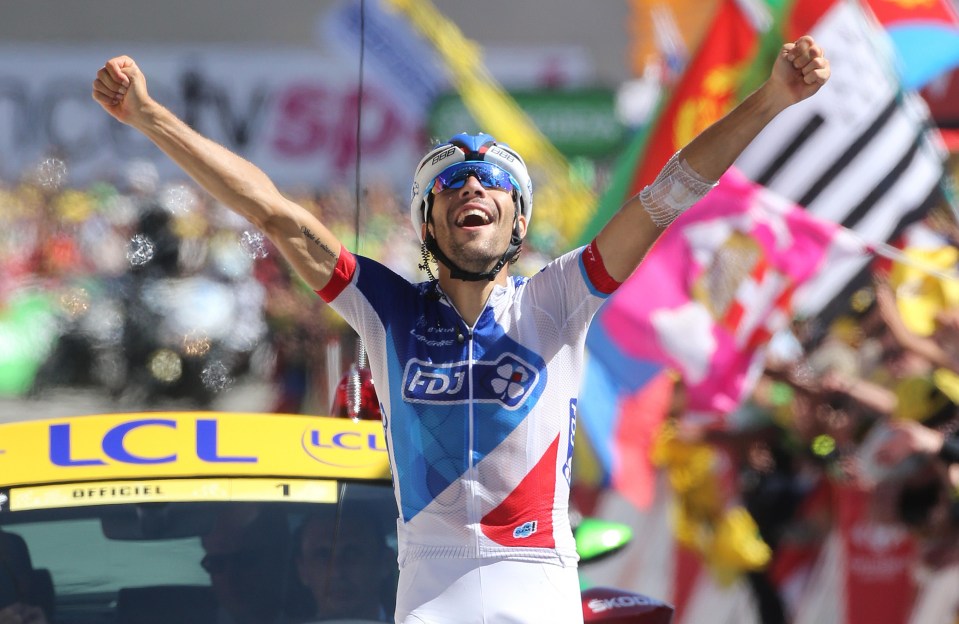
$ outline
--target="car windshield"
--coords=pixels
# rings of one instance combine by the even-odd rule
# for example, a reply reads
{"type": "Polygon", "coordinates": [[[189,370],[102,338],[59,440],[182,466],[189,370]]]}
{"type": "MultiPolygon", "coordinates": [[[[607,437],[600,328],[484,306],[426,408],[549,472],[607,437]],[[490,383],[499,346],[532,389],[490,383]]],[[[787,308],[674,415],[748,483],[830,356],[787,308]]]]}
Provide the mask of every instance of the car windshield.
{"type": "Polygon", "coordinates": [[[396,510],[389,484],[385,483],[340,483],[336,503],[242,502],[185,502],[64,507],[0,513],[0,598],[7,603],[19,601],[42,607],[50,624],[244,623],[257,624],[308,622],[324,620],[390,621],[397,580],[396,549],[396,510]]]}

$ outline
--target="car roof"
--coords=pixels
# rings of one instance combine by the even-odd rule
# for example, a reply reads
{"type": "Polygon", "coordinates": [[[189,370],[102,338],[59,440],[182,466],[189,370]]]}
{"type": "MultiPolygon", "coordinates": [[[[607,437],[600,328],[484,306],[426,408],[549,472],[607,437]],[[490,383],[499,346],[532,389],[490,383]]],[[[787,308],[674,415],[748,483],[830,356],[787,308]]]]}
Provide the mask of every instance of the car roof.
{"type": "Polygon", "coordinates": [[[216,489],[248,489],[243,498],[257,498],[259,492],[299,492],[307,500],[324,499],[323,488],[333,487],[337,479],[388,483],[390,473],[383,429],[379,421],[356,421],[342,418],[252,413],[174,411],[93,415],[0,424],[0,488],[8,490],[7,497],[19,491],[21,509],[28,502],[42,507],[59,506],[58,498],[67,506],[78,503],[69,498],[92,497],[103,503],[235,497],[237,492],[217,493],[216,489]],[[173,499],[158,497],[156,482],[167,479],[165,491],[173,499]],[[105,500],[119,496],[128,500],[105,500]]]}

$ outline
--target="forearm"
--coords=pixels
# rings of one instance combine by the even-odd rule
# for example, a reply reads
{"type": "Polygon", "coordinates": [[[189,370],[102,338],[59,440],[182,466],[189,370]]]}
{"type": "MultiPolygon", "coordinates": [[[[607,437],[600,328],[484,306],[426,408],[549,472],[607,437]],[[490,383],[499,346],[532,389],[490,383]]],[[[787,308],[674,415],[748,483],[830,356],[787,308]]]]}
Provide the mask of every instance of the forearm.
{"type": "Polygon", "coordinates": [[[328,282],[340,252],[340,244],[313,214],[284,197],[264,172],[248,161],[196,132],[161,105],[151,102],[145,106],[133,125],[152,141],[213,197],[248,220],[268,237],[297,272],[314,290],[322,290],[328,282]]]}
{"type": "Polygon", "coordinates": [[[788,107],[813,95],[824,85],[830,76],[829,62],[825,59],[822,49],[809,36],[803,36],[794,42],[783,45],[767,80],[741,103],[684,147],[680,154],[692,168],[705,178],[718,179],[733,163],[747,146],[773,118],[788,107]]]}
{"type": "Polygon", "coordinates": [[[597,236],[597,244],[611,276],[620,281],[625,280],[642,260],[666,227],[683,211],[698,201],[728,169],[748,145],[776,115],[791,103],[781,92],[767,82],[735,108],[696,137],[672,158],[654,182],[626,203],[597,236]]]}
{"type": "Polygon", "coordinates": [[[254,224],[273,242],[306,282],[315,290],[321,290],[328,282],[341,251],[340,243],[315,215],[284,197],[263,171],[238,155],[202,136],[153,99],[148,93],[145,77],[131,57],[119,56],[111,59],[98,71],[91,95],[111,117],[140,131],[156,145],[212,196],[254,224]]]}
{"type": "Polygon", "coordinates": [[[199,134],[169,111],[158,104],[151,104],[143,122],[135,126],[151,140],[213,197],[248,220],[271,240],[299,274],[314,290],[321,290],[328,282],[340,251],[340,244],[313,214],[284,197],[265,173],[247,160],[199,134]]]}
{"type": "Polygon", "coordinates": [[[904,328],[905,332],[901,334],[893,333],[902,348],[915,354],[927,360],[935,367],[948,369],[954,372],[959,372],[959,364],[933,339],[919,336],[910,332],[908,329],[904,328]]]}
{"type": "Polygon", "coordinates": [[[925,359],[937,367],[946,368],[955,372],[959,372],[959,365],[935,340],[914,333],[907,327],[899,311],[895,294],[891,287],[886,281],[878,280],[875,286],[880,313],[894,339],[904,349],[916,354],[925,359]]]}
{"type": "Polygon", "coordinates": [[[886,415],[891,415],[895,409],[897,402],[896,394],[886,388],[862,379],[856,379],[846,381],[843,393],[861,405],[875,412],[886,415]]]}
{"type": "Polygon", "coordinates": [[[631,198],[599,233],[596,242],[610,276],[619,281],[624,281],[641,261],[662,233],[678,216],[705,196],[728,167],[721,164],[727,160],[731,163],[749,142],[749,131],[739,129],[740,108],[708,129],[685,148],[670,158],[653,182],[645,187],[639,194],[631,198]],[[699,164],[693,164],[686,159],[690,153],[699,164]],[[718,153],[717,159],[710,157],[714,150],[718,153]],[[711,174],[705,175],[700,169],[706,169],[711,174]]]}
{"type": "Polygon", "coordinates": [[[915,354],[929,361],[933,366],[947,369],[959,374],[959,363],[932,338],[918,335],[910,330],[899,315],[897,310],[895,315],[891,315],[886,319],[888,327],[895,340],[902,348],[915,354]]]}
{"type": "Polygon", "coordinates": [[[674,156],[650,187],[628,201],[594,239],[610,276],[619,281],[625,280],[642,260],[665,228],[684,211],[705,195],[714,182],[718,180],[771,120],[786,108],[815,94],[829,78],[830,68],[821,48],[808,35],[783,45],[766,82],[736,107],[697,136],[674,156]]]}
{"type": "Polygon", "coordinates": [[[705,179],[718,180],[729,168],[750,143],[767,125],[772,119],[786,108],[789,104],[777,90],[767,83],[751,94],[727,114],[707,128],[682,149],[679,154],[693,170],[705,179]]]}
{"type": "Polygon", "coordinates": [[[131,124],[148,138],[214,198],[235,211],[263,230],[267,222],[285,205],[285,200],[265,173],[248,161],[196,132],[167,109],[154,100],[144,105],[139,115],[131,124]]]}

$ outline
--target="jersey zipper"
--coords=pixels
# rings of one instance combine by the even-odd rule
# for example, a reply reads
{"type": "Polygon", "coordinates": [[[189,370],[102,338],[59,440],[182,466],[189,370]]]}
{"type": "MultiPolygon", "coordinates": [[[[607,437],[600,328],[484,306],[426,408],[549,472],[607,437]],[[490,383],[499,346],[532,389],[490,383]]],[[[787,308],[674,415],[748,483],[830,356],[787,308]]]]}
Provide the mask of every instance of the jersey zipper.
{"type": "MultiPolygon", "coordinates": [[[[468,409],[468,469],[469,495],[467,508],[470,525],[479,527],[480,519],[477,514],[476,503],[477,496],[476,487],[476,479],[474,463],[475,447],[474,433],[475,427],[473,369],[473,333],[476,324],[468,329],[466,339],[468,343],[468,409]]],[[[473,534],[475,551],[474,556],[479,556],[479,530],[474,530],[473,534]]]]}
{"type": "Polygon", "coordinates": [[[475,445],[474,432],[475,428],[473,372],[473,339],[474,331],[482,316],[486,312],[492,293],[488,296],[487,300],[472,326],[468,325],[462,315],[453,303],[442,290],[438,289],[447,303],[456,314],[461,324],[465,329],[465,335],[459,334],[457,338],[468,341],[467,351],[468,417],[468,444],[467,453],[468,467],[467,474],[469,493],[467,500],[467,519],[468,525],[477,527],[473,530],[474,546],[474,556],[479,557],[480,542],[478,526],[482,520],[478,516],[476,505],[477,496],[475,468],[474,463],[475,445]]]}

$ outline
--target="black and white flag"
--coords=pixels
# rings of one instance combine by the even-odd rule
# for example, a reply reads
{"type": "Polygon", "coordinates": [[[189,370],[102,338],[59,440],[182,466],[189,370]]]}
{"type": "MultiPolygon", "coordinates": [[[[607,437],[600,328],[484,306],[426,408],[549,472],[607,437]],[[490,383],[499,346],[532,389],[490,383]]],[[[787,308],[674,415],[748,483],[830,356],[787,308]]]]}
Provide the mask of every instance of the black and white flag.
{"type": "MultiPolygon", "coordinates": [[[[925,104],[916,93],[902,91],[891,60],[891,52],[885,32],[855,2],[838,1],[822,17],[811,34],[829,57],[833,76],[817,94],[781,113],[753,142],[735,163],[749,178],[806,208],[814,215],[849,228],[867,243],[888,243],[908,226],[923,217],[942,197],[942,182],[947,154],[925,104]]],[[[799,315],[830,317],[841,312],[853,291],[864,283],[872,256],[851,257],[843,250],[797,297],[799,315]]]]}

